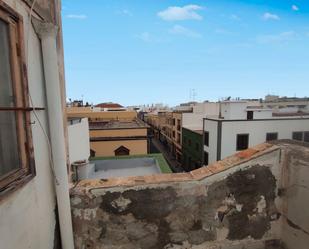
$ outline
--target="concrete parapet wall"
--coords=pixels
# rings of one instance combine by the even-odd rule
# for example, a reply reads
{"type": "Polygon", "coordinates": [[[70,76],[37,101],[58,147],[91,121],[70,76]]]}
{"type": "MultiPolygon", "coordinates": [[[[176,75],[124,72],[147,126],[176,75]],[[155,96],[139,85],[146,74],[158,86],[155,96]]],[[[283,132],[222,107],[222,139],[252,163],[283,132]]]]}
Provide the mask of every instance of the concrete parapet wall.
{"type": "Polygon", "coordinates": [[[286,150],[279,145],[273,145],[263,144],[201,169],[183,174],[172,174],[112,179],[106,181],[100,180],[86,180],[79,183],[71,192],[71,198],[76,248],[111,249],[109,248],[143,249],[180,248],[211,248],[215,249],[224,248],[279,248],[283,228],[284,218],[282,214],[285,201],[280,195],[285,183],[282,173],[283,157],[286,150]]]}

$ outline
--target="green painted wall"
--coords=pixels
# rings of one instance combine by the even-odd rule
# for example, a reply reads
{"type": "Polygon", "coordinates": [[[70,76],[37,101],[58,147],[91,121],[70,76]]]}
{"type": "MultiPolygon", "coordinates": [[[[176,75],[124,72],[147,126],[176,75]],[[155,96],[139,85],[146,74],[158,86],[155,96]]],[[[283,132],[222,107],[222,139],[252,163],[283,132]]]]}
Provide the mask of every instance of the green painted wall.
{"type": "Polygon", "coordinates": [[[203,135],[191,130],[184,128],[182,130],[182,144],[183,160],[182,165],[184,169],[184,170],[189,171],[196,169],[202,166],[203,141],[203,135]]]}

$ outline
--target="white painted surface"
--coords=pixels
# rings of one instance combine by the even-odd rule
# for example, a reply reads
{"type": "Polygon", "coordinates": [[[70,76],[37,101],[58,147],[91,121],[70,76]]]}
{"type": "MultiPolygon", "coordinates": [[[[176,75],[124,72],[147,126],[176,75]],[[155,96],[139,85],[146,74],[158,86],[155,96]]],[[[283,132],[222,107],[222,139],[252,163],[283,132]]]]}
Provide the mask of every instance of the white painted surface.
{"type": "Polygon", "coordinates": [[[247,105],[248,105],[246,101],[230,101],[228,102],[221,102],[221,116],[225,119],[245,119],[247,118],[247,114],[246,109],[247,105]]]}
{"type": "Polygon", "coordinates": [[[214,116],[219,115],[220,103],[216,102],[206,102],[204,103],[199,103],[193,106],[193,113],[199,113],[203,114],[207,116],[214,116]]]}
{"type": "MultiPolygon", "coordinates": [[[[7,249],[52,249],[54,242],[55,216],[54,210],[55,208],[55,194],[53,188],[53,178],[50,171],[47,142],[42,131],[37,122],[32,125],[32,131],[35,161],[36,167],[36,177],[24,186],[8,196],[0,202],[0,248],[7,249]]],[[[28,18],[26,5],[21,0],[3,0],[5,2],[23,16],[24,24],[24,38],[29,37],[29,61],[28,70],[30,92],[32,96],[35,106],[42,107],[46,107],[46,102],[44,90],[44,84],[41,49],[39,40],[32,28],[28,32],[28,18]]],[[[47,111],[36,111],[46,131],[48,131],[47,111]]],[[[33,113],[30,120],[35,121],[33,113]]]]}
{"type": "Polygon", "coordinates": [[[43,63],[45,79],[46,96],[47,100],[51,146],[54,173],[56,180],[55,188],[57,201],[61,239],[61,244],[63,249],[74,249],[73,234],[69,192],[69,182],[67,168],[67,160],[65,139],[64,132],[64,126],[62,109],[61,92],[59,73],[56,37],[57,39],[57,30],[54,24],[39,22],[34,22],[34,26],[36,27],[36,31],[41,39],[41,44],[43,59],[43,63]]]}
{"type": "Polygon", "coordinates": [[[273,132],[278,132],[278,139],[292,139],[292,131],[304,131],[309,130],[309,120],[282,120],[260,121],[251,121],[229,122],[222,122],[222,136],[221,159],[236,153],[236,140],[237,134],[249,134],[249,147],[257,145],[266,141],[266,133],[273,132]]]}
{"type": "Polygon", "coordinates": [[[203,118],[205,118],[206,117],[202,114],[188,113],[183,113],[182,116],[182,127],[189,129],[196,130],[202,130],[203,128],[203,118]]]}
{"type": "Polygon", "coordinates": [[[193,106],[193,112],[191,113],[183,113],[182,116],[182,126],[185,128],[195,130],[202,130],[203,128],[203,119],[210,116],[214,116],[218,117],[219,113],[220,105],[219,103],[207,102],[205,103],[199,103],[193,106]]]}
{"type": "Polygon", "coordinates": [[[90,153],[89,131],[88,119],[87,118],[83,118],[80,122],[69,125],[68,124],[69,156],[70,164],[77,161],[88,160],[90,153]]]}
{"type": "Polygon", "coordinates": [[[265,110],[254,110],[253,119],[271,119],[272,117],[272,111],[271,109],[267,109],[265,110]]]}
{"type": "MultiPolygon", "coordinates": [[[[241,121],[226,121],[222,120],[222,128],[221,159],[231,155],[237,152],[236,149],[237,134],[249,134],[249,147],[257,145],[266,141],[266,133],[274,132],[278,132],[278,139],[292,139],[292,132],[299,131],[309,131],[309,119],[294,119],[288,120],[272,119],[274,120],[248,121],[247,120],[241,121]]],[[[216,161],[217,148],[217,144],[215,140],[210,140],[209,149],[205,146],[204,150],[209,152],[209,163],[216,161]]],[[[217,121],[205,120],[205,131],[209,131],[210,137],[214,136],[211,134],[217,135],[217,121]]]]}

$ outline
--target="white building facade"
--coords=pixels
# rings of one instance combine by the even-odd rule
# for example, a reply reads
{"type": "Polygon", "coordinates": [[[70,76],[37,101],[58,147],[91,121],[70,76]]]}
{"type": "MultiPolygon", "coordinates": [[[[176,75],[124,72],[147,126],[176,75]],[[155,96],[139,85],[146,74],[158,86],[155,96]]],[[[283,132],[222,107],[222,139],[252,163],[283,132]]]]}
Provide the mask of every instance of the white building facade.
{"type": "Polygon", "coordinates": [[[269,109],[265,109],[249,105],[253,103],[239,102],[235,102],[223,103],[220,109],[221,113],[221,116],[217,118],[205,118],[203,122],[204,124],[204,156],[203,154],[204,165],[220,160],[237,152],[267,141],[282,139],[292,139],[307,142],[309,142],[309,117],[287,117],[283,118],[277,117],[272,117],[272,111],[269,109]]]}
{"type": "Polygon", "coordinates": [[[75,162],[81,161],[85,161],[87,162],[90,156],[90,148],[89,129],[88,118],[76,118],[68,121],[68,134],[69,156],[69,160],[71,165],[75,162]]]}

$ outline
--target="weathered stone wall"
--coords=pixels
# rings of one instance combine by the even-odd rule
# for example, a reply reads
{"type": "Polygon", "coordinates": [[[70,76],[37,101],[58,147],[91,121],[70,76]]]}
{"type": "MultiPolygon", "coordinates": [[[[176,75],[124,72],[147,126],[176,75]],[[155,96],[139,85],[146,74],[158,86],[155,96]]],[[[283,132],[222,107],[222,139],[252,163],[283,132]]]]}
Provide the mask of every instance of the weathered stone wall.
{"type": "MultiPolygon", "coordinates": [[[[194,248],[273,248],[280,237],[280,201],[277,195],[280,181],[280,149],[275,146],[253,157],[246,158],[246,154],[242,154],[239,160],[229,159],[209,168],[217,172],[199,180],[194,179],[197,172],[190,172],[193,176],[191,180],[184,174],[178,177],[171,175],[169,181],[159,181],[140,178],[136,179],[136,185],[128,186],[109,187],[108,181],[88,182],[82,182],[73,189],[71,198],[76,248],[110,249],[123,248],[129,249],[194,248]]],[[[115,180],[121,185],[126,185],[121,180],[115,180]]],[[[206,173],[201,170],[197,173],[206,173]]],[[[133,179],[127,179],[128,183],[133,179]]]]}
{"type": "Polygon", "coordinates": [[[280,194],[283,200],[282,215],[283,224],[282,239],[289,249],[309,249],[309,147],[300,146],[296,144],[292,147],[289,141],[288,145],[283,143],[281,145],[284,151],[282,155],[282,189],[280,190],[280,194]]]}

